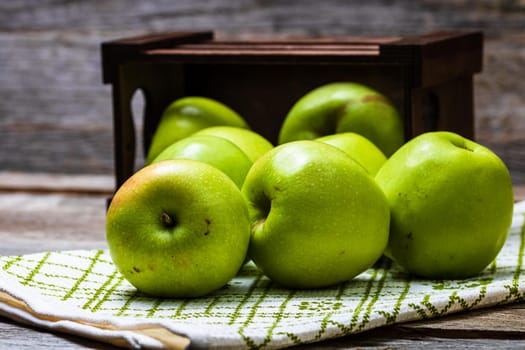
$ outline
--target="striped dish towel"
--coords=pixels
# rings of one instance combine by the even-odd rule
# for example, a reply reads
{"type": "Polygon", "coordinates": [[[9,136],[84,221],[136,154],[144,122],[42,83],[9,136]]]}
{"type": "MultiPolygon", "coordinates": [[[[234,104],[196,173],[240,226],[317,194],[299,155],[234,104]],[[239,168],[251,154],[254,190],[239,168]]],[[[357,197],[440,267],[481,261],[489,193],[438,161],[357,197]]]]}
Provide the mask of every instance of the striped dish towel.
{"type": "Polygon", "coordinates": [[[523,274],[523,257],[525,242],[525,201],[515,205],[513,222],[507,242],[494,263],[477,277],[463,280],[434,281],[411,278],[386,259],[349,282],[330,288],[311,290],[290,290],[280,288],[265,277],[251,264],[247,264],[228,285],[208,297],[192,299],[160,299],[150,298],[136,291],[116,270],[107,251],[98,250],[49,252],[19,256],[0,256],[0,314],[17,321],[46,329],[52,332],[65,332],[129,348],[181,349],[189,346],[211,348],[279,348],[347,335],[394,323],[432,318],[455,312],[525,300],[525,278],[523,274]]]}

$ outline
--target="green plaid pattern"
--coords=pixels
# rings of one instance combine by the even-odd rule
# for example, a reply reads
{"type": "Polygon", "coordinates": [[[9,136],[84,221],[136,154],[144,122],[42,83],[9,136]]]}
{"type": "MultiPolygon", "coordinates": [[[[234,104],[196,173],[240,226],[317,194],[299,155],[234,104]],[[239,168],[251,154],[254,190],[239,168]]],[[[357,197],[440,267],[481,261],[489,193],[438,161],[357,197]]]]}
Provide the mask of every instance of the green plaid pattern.
{"type": "MultiPolygon", "coordinates": [[[[525,300],[525,278],[523,274],[523,256],[525,244],[524,210],[516,211],[507,242],[495,261],[480,275],[471,279],[435,281],[412,278],[386,259],[382,259],[374,266],[353,280],[331,288],[308,290],[292,290],[280,288],[260,273],[252,263],[247,264],[231,282],[210,296],[193,299],[156,299],[145,296],[132,287],[116,270],[106,250],[50,252],[20,256],[0,256],[0,272],[11,276],[22,286],[31,290],[41,297],[64,305],[69,311],[83,310],[98,316],[142,322],[146,320],[158,321],[189,336],[192,341],[205,344],[239,345],[253,349],[282,347],[346,335],[393,323],[432,318],[455,312],[525,300]]],[[[0,290],[16,286],[3,286],[0,280],[0,290]]]]}

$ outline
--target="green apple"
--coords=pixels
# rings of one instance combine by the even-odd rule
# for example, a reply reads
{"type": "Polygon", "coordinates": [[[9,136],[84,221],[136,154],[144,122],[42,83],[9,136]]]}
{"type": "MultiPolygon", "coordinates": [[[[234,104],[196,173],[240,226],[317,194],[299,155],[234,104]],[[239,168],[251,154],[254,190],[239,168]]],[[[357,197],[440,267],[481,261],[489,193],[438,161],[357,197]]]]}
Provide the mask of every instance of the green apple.
{"type": "Polygon", "coordinates": [[[378,171],[386,161],[387,159],[383,152],[374,144],[362,135],[350,132],[347,132],[325,136],[315,140],[337,147],[348,155],[363,167],[371,176],[375,176],[378,171]]]}
{"type": "Polygon", "coordinates": [[[247,201],[252,226],[249,255],[262,272],[274,281],[284,286],[295,288],[310,288],[323,287],[349,280],[368,268],[382,255],[388,241],[389,209],[385,196],[372,177],[360,166],[343,152],[333,146],[313,141],[296,141],[279,146],[268,152],[255,162],[247,175],[242,191],[247,201]]]}
{"type": "Polygon", "coordinates": [[[211,135],[224,138],[236,144],[249,157],[252,162],[254,162],[265,153],[273,148],[273,146],[266,138],[251,130],[243,128],[227,126],[216,126],[203,129],[197,132],[196,135],[211,135]]]}
{"type": "Polygon", "coordinates": [[[161,297],[195,297],[205,295],[223,286],[235,276],[245,258],[249,243],[250,226],[246,204],[240,190],[226,175],[214,167],[201,162],[189,160],[170,160],[146,166],[134,174],[119,188],[112,200],[107,213],[106,236],[111,256],[118,269],[127,280],[139,290],[149,295],[161,297]]]}
{"type": "Polygon", "coordinates": [[[349,82],[340,82],[323,85],[309,92],[296,102],[287,115],[280,131],[279,144],[302,139],[307,140],[342,132],[354,132],[362,135],[372,142],[388,157],[404,143],[404,129],[402,117],[388,99],[379,92],[360,84],[349,82]]]}
{"type": "Polygon", "coordinates": [[[153,137],[147,153],[146,162],[148,165],[154,159],[167,147],[173,143],[190,135],[197,131],[207,127],[218,125],[226,125],[244,128],[249,128],[245,120],[237,113],[227,106],[218,101],[209,98],[197,96],[190,96],[175,100],[167,107],[162,116],[153,137]]]}
{"type": "Polygon", "coordinates": [[[513,206],[513,195],[511,179],[507,167],[492,151],[483,146],[454,133],[442,131],[425,133],[411,140],[402,147],[385,163],[376,176],[376,180],[388,198],[391,210],[391,224],[389,244],[385,254],[413,274],[426,278],[449,279],[470,277],[479,273],[492,262],[505,242],[512,218],[513,206]]]}
{"type": "Polygon", "coordinates": [[[197,135],[195,134],[178,141],[168,147],[157,156],[152,162],[153,163],[165,160],[176,159],[190,159],[204,162],[216,167],[230,177],[240,189],[244,181],[245,177],[253,163],[243,151],[233,143],[223,138],[210,135],[197,135]]]}

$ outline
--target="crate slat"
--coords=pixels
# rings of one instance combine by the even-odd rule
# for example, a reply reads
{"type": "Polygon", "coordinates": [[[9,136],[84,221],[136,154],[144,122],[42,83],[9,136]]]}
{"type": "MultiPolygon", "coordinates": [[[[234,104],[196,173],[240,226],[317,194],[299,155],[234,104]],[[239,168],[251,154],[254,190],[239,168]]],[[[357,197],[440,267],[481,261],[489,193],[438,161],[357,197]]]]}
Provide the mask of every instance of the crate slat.
{"type": "Polygon", "coordinates": [[[288,39],[218,40],[211,31],[197,32],[181,32],[147,35],[102,43],[102,64],[105,83],[113,85],[113,100],[116,186],[120,186],[135,170],[135,153],[138,146],[146,153],[163,111],[170,102],[183,96],[198,95],[217,99],[240,113],[252,128],[274,143],[287,112],[300,97],[315,87],[334,81],[355,81],[371,87],[385,94],[404,117],[406,140],[430,130],[448,130],[474,139],[473,75],[482,70],[483,33],[479,32],[440,32],[404,37],[357,38],[353,37],[288,39]],[[139,88],[144,92],[145,100],[144,125],[141,145],[136,145],[135,129],[130,107],[131,98],[139,88]]]}

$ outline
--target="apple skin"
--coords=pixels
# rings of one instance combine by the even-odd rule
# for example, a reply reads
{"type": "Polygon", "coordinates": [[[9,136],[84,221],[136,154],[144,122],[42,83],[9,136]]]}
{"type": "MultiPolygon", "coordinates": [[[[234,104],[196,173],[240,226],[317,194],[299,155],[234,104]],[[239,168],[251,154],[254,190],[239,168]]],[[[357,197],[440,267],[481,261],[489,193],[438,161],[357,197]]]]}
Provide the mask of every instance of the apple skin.
{"type": "Polygon", "coordinates": [[[162,115],[158,126],[154,134],[146,156],[146,164],[150,164],[164,149],[173,143],[186,137],[204,128],[217,125],[226,125],[249,129],[249,127],[245,120],[237,113],[227,106],[218,101],[209,98],[197,96],[190,96],[174,100],[165,110],[162,115]]]}
{"type": "Polygon", "coordinates": [[[259,134],[251,130],[243,128],[227,126],[216,126],[203,129],[194,134],[197,135],[210,135],[224,138],[234,143],[242,150],[243,150],[253,163],[265,153],[275,147],[268,140],[259,134]]]}
{"type": "Polygon", "coordinates": [[[231,178],[240,189],[247,174],[253,163],[243,151],[233,143],[223,138],[210,135],[199,135],[195,134],[178,141],[168,147],[157,156],[152,162],[152,164],[163,160],[184,159],[190,159],[204,162],[217,168],[222,171],[231,178]]]}
{"type": "Polygon", "coordinates": [[[296,140],[309,140],[332,134],[344,132],[354,132],[362,135],[372,142],[388,157],[404,143],[404,132],[403,119],[388,99],[378,92],[366,86],[350,82],[338,82],[324,85],[310,91],[297,101],[288,113],[280,130],[279,139],[280,144],[296,140]]]}
{"type": "Polygon", "coordinates": [[[340,149],[362,166],[371,176],[375,176],[387,159],[381,150],[377,146],[360,134],[349,132],[344,133],[335,134],[322,137],[315,140],[331,145],[340,149]]]}
{"type": "Polygon", "coordinates": [[[316,141],[296,141],[279,146],[268,152],[255,162],[247,175],[242,191],[247,201],[252,227],[249,255],[266,276],[281,285],[292,288],[313,288],[330,286],[351,279],[371,266],[382,255],[388,240],[389,212],[388,204],[382,191],[362,167],[337,148],[316,141]]]}
{"type": "Polygon", "coordinates": [[[385,254],[413,274],[424,278],[445,279],[465,278],[478,274],[494,260],[504,243],[511,224],[513,208],[513,195],[511,178],[505,164],[490,150],[455,133],[440,131],[422,134],[403,145],[380,169],[375,179],[387,196],[391,210],[391,224],[389,244],[385,254]]]}
{"type": "Polygon", "coordinates": [[[144,167],[128,179],[118,190],[112,200],[107,213],[106,236],[111,256],[116,266],[126,279],[139,290],[149,295],[159,297],[196,297],[208,294],[226,284],[238,271],[245,258],[249,243],[250,227],[246,205],[239,189],[225,174],[213,167],[201,162],[189,160],[174,160],[161,162],[144,167]],[[173,221],[170,225],[167,215],[173,221]]]}

